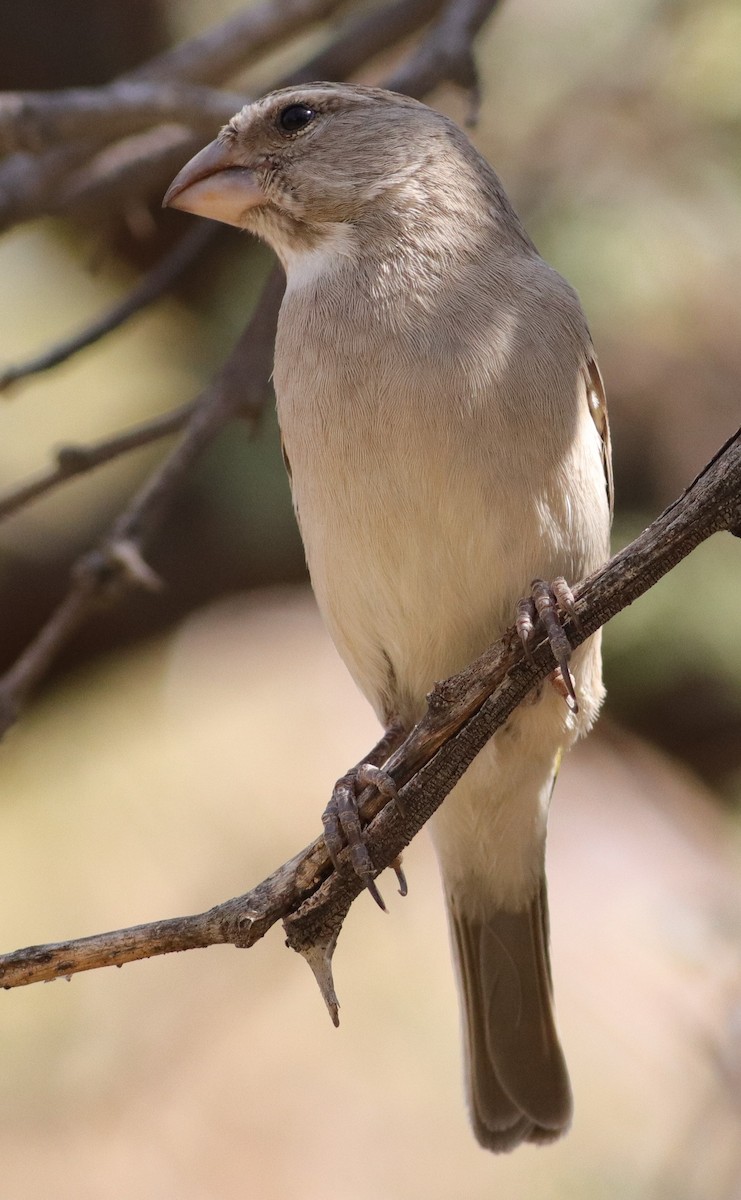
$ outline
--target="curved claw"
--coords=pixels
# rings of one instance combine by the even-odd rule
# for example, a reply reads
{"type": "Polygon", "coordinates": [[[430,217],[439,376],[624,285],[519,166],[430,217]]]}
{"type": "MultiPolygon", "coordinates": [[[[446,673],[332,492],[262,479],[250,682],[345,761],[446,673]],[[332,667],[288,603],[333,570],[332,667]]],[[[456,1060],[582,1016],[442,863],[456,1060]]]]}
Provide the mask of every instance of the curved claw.
{"type": "Polygon", "coordinates": [[[400,854],[390,864],[396,875],[399,886],[399,894],[403,897],[407,896],[408,892],[408,886],[405,874],[402,865],[402,859],[400,854]]]}
{"type": "Polygon", "coordinates": [[[386,914],[388,911],[382,896],[375,883],[372,877],[363,880],[365,887],[379,908],[386,914]]]}
{"type": "Polygon", "coordinates": [[[527,596],[519,600],[516,607],[516,615],[515,626],[519,638],[529,662],[533,663],[531,640],[537,615],[537,611],[532,597],[527,596]]]}

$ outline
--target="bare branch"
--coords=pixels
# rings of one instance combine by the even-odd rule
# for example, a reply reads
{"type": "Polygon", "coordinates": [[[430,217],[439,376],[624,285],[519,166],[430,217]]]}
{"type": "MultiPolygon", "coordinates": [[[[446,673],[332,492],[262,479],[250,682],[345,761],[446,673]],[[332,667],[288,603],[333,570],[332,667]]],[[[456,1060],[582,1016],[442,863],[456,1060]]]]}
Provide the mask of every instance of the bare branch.
{"type": "MultiPolygon", "coordinates": [[[[69,216],[79,221],[101,223],[107,214],[130,211],[145,206],[148,199],[154,196],[160,197],[168,180],[178,171],[184,162],[201,148],[209,135],[195,133],[176,123],[158,126],[107,145],[61,179],[47,205],[46,211],[56,215],[69,216]]],[[[217,132],[213,127],[211,137],[217,132]]]]}
{"type": "Polygon", "coordinates": [[[100,88],[65,89],[53,92],[12,92],[0,94],[0,154],[9,154],[26,151],[37,153],[48,147],[59,147],[63,142],[85,137],[104,139],[123,137],[161,122],[173,122],[207,130],[227,120],[244,102],[243,94],[174,83],[123,82],[100,88]]]}
{"type": "Polygon", "coordinates": [[[265,52],[301,34],[309,27],[329,17],[341,7],[345,0],[267,0],[262,4],[245,6],[242,10],[224,22],[170,49],[127,74],[126,80],[172,79],[195,84],[213,84],[223,81],[244,68],[265,52]]]}
{"type": "Polygon", "coordinates": [[[85,160],[95,149],[95,145],[81,143],[76,145],[53,149],[40,156],[33,156],[27,153],[15,154],[0,161],[0,232],[18,223],[28,221],[52,211],[56,189],[67,172],[85,160]]]}
{"type": "Polygon", "coordinates": [[[200,453],[229,419],[240,416],[256,419],[269,393],[273,336],[283,290],[283,279],[276,268],[269,280],[258,308],[221,371],[193,403],[193,411],[181,440],[118,518],[97,548],[81,557],[72,569],[72,582],[66,598],[17,661],[0,680],[0,737],[17,717],[26,697],[48,670],[57,653],[93,610],[103,603],[109,603],[133,586],[153,587],[155,579],[142,557],[152,535],[164,518],[180,484],[200,453]]]}
{"type": "MultiPolygon", "coordinates": [[[[51,945],[33,947],[0,956],[0,986],[9,988],[171,952],[220,943],[249,948],[277,921],[283,917],[289,944],[311,961],[334,945],[344,916],[362,887],[343,852],[342,873],[334,873],[322,839],[318,839],[249,892],[203,913],[51,945]]],[[[423,826],[491,735],[502,726],[529,691],[552,671],[556,663],[546,639],[537,646],[529,662],[512,629],[464,672],[435,687],[426,714],[384,766],[400,788],[400,804],[388,802],[368,788],[361,798],[361,813],[368,822],[367,842],[377,872],[388,866],[423,826]]],[[[692,484],[645,532],[575,589],[579,628],[571,621],[566,628],[574,648],[650,588],[707,537],[722,529],[741,535],[741,433],[739,429],[692,484]]]]}
{"type": "Polygon", "coordinates": [[[171,411],[153,418],[101,441],[88,445],[73,444],[61,446],[56,452],[56,464],[34,478],[27,480],[0,496],[0,520],[15,513],[32,501],[70,479],[87,472],[114,459],[179,431],[186,424],[194,409],[195,402],[191,401],[171,411]]]}
{"type": "Polygon", "coordinates": [[[423,42],[386,85],[391,89],[421,98],[442,82],[451,82],[461,87],[471,97],[471,122],[475,119],[480,99],[479,79],[473,52],[473,44],[476,36],[484,23],[498,5],[499,0],[449,0],[443,13],[423,42]]]}
{"type": "Polygon", "coordinates": [[[337,39],[275,86],[280,86],[317,80],[335,81],[346,79],[372,58],[408,37],[433,18],[442,6],[444,0],[395,0],[369,12],[364,12],[346,27],[337,39]]]}
{"type": "MultiPolygon", "coordinates": [[[[95,342],[122,325],[134,315],[161,297],[197,259],[211,242],[218,230],[213,223],[200,221],[192,225],[172,250],[144,276],[125,297],[106,312],[97,317],[84,329],[25,362],[0,370],[0,393],[22,379],[54,367],[95,342]]],[[[4,514],[0,500],[0,517],[4,514]]]]}

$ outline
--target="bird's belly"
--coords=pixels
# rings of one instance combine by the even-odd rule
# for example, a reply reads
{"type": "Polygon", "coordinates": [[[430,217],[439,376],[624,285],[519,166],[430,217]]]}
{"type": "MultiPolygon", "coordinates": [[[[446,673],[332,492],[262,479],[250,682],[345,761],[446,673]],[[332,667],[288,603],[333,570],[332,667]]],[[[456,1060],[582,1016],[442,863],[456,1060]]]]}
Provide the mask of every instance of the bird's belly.
{"type": "MultiPolygon", "coordinates": [[[[339,649],[360,686],[383,718],[392,709],[407,719],[418,716],[431,685],[468,663],[504,626],[502,594],[506,581],[491,566],[503,560],[501,540],[496,537],[496,523],[466,523],[466,508],[459,495],[451,498],[451,516],[421,508],[419,496],[403,498],[376,491],[356,497],[356,504],[346,496],[341,512],[326,513],[331,537],[306,536],[307,557],[317,599],[339,649]]],[[[313,528],[313,520],[305,521],[302,505],[302,524],[313,528]]]]}
{"type": "Polygon", "coordinates": [[[327,625],[349,669],[383,721],[393,714],[408,722],[419,717],[432,684],[464,667],[513,621],[515,605],[536,575],[579,575],[593,563],[576,563],[565,548],[563,532],[554,527],[553,508],[538,489],[494,466],[489,455],[457,449],[454,457],[440,440],[426,444],[418,430],[415,448],[402,441],[373,446],[366,440],[355,463],[335,447],[313,445],[311,466],[290,451],[294,494],[314,590],[327,625]]]}

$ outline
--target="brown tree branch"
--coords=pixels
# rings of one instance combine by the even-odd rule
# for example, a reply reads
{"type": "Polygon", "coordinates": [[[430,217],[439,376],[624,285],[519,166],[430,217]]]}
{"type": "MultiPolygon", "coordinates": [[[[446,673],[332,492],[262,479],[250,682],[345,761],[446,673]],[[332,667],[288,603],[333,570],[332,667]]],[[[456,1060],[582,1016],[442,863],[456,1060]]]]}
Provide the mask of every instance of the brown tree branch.
{"type": "Polygon", "coordinates": [[[209,85],[219,83],[247,67],[262,54],[299,36],[312,26],[330,17],[345,4],[348,0],[266,0],[262,4],[248,5],[227,20],[173,47],[126,74],[126,80],[176,80],[186,83],[209,85]]]}
{"type": "Polygon", "coordinates": [[[58,147],[64,142],[89,137],[104,140],[122,137],[163,122],[174,122],[208,130],[225,121],[244,103],[243,94],[169,82],[124,82],[96,88],[63,89],[53,92],[18,92],[0,93],[0,155],[24,152],[38,153],[49,147],[58,147]]]}
{"type": "MultiPolygon", "coordinates": [[[[23,362],[0,369],[0,393],[23,379],[55,367],[118,328],[133,316],[165,294],[193,264],[213,240],[218,230],[214,223],[197,221],[186,232],[175,246],[148,272],[139,281],[123,299],[95,318],[88,326],[36,356],[23,362]]],[[[4,514],[0,499],[0,517],[4,514]]],[[[106,460],[102,458],[91,465],[106,460]]]]}
{"type": "Polygon", "coordinates": [[[275,86],[281,86],[319,80],[337,81],[346,79],[372,58],[407,38],[429,22],[441,10],[444,0],[394,0],[368,12],[364,12],[348,24],[334,41],[275,86]]]}
{"type": "Polygon", "coordinates": [[[454,83],[469,94],[471,107],[469,122],[475,121],[480,101],[480,85],[473,50],[474,41],[484,23],[494,11],[500,0],[448,0],[442,15],[420,45],[398,69],[387,85],[392,90],[403,92],[420,99],[442,82],[454,83]]]}
{"type": "MultiPolygon", "coordinates": [[[[331,955],[345,915],[363,885],[349,869],[346,851],[341,858],[341,873],[334,872],[321,837],[246,894],[218,905],[203,913],[55,944],[31,947],[0,956],[0,987],[9,988],[171,952],[222,943],[248,948],[282,917],[290,945],[310,961],[335,1018],[336,1005],[331,978],[331,955]]],[[[423,826],[491,735],[502,726],[529,691],[552,671],[556,663],[546,639],[542,639],[528,662],[512,629],[465,671],[434,688],[424,717],[385,765],[400,789],[400,803],[388,802],[368,788],[360,800],[368,847],[377,872],[387,867],[423,826]]],[[[575,648],[619,611],[643,594],[706,538],[723,529],[741,536],[741,429],[725,445],[692,484],[647,530],[574,590],[579,627],[570,621],[565,628],[575,648]]]]}
{"type": "Polygon", "coordinates": [[[65,174],[47,202],[47,212],[87,223],[103,224],[106,215],[134,210],[146,206],[153,197],[160,197],[172,175],[217,132],[217,124],[206,134],[192,131],[178,124],[164,124],[113,142],[65,174]]]}

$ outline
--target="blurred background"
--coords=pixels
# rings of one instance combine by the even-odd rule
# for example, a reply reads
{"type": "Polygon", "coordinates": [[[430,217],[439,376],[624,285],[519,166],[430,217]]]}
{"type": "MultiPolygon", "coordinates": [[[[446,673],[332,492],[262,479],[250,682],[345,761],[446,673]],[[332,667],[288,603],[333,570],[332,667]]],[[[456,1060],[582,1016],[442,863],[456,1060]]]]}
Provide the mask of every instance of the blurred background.
{"type": "MultiPolygon", "coordinates": [[[[608,700],[598,731],[572,755],[556,789],[549,846],[556,1001],[577,1099],[574,1131],[559,1145],[494,1160],[473,1143],[462,1102],[456,1004],[435,865],[424,834],[407,854],[410,897],[402,903],[384,878],[390,919],[362,897],[349,917],[335,961],[343,1024],[333,1031],[305,965],[285,953],[278,930],[245,956],[225,947],[6,993],[0,1006],[0,1197],[335,1198],[563,1200],[740,1200],[741,1179],[741,544],[718,534],[604,631],[608,700]]],[[[375,723],[327,641],[309,592],[271,408],[256,429],[233,422],[200,459],[148,559],[167,584],[159,596],[136,594],[87,623],[0,751],[1,933],[3,950],[197,910],[245,890],[316,835],[332,782],[376,740],[375,723]]],[[[578,289],[592,328],[610,401],[616,485],[616,550],[678,494],[740,422],[741,398],[741,2],[737,0],[504,0],[476,42],[484,95],[474,140],[497,169],[539,249],[578,289]]],[[[204,386],[242,331],[271,263],[267,251],[222,228],[207,251],[167,298],[60,367],[18,383],[0,398],[0,490],[40,470],[59,443],[86,443],[184,402],[204,386]]],[[[131,204],[20,223],[0,239],[1,369],[43,350],[121,298],[181,235],[185,217],[158,211],[159,189],[131,204]]],[[[225,0],[0,0],[0,88],[32,90],[102,84],[245,6],[225,0]]],[[[105,528],[166,451],[168,442],[138,451],[59,489],[0,524],[0,669],[7,669],[65,592],[70,564],[105,528]]],[[[311,56],[369,4],[348,3],[225,83],[253,95],[311,56]]],[[[386,79],[408,45],[365,63],[356,81],[386,79]]],[[[446,85],[429,100],[462,122],[468,100],[446,85]]]]}

